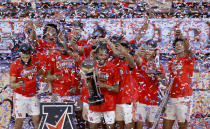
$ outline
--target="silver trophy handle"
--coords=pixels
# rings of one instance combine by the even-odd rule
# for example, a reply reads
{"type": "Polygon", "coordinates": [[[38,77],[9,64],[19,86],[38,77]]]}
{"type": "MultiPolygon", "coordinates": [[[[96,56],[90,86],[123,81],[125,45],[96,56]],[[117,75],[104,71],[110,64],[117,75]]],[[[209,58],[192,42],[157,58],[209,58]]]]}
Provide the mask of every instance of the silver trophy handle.
{"type": "Polygon", "coordinates": [[[153,129],[157,128],[155,127],[158,126],[158,123],[160,119],[163,109],[166,105],[170,96],[170,92],[174,79],[175,78],[171,78],[170,83],[166,90],[166,93],[165,93],[161,103],[158,108],[157,112],[156,112],[154,124],[153,123],[152,129],[153,129]]]}

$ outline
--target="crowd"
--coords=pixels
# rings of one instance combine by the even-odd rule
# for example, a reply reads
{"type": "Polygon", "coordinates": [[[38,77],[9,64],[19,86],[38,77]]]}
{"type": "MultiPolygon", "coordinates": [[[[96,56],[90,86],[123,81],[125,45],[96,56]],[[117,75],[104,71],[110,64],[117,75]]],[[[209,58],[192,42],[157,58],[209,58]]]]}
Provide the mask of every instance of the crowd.
{"type": "Polygon", "coordinates": [[[4,2],[0,3],[0,12],[2,18],[28,18],[26,17],[33,18],[39,18],[37,17],[46,18],[50,18],[59,13],[64,14],[65,17],[72,18],[139,18],[143,17],[145,13],[150,14],[150,18],[173,18],[171,17],[178,18],[184,17],[195,18],[208,18],[208,2],[172,2],[168,5],[163,5],[167,3],[162,3],[151,6],[148,2],[140,1],[138,2],[118,2],[120,3],[115,2],[105,3],[106,2],[97,3],[93,2],[89,3],[79,2],[71,2],[73,3],[65,2],[40,2],[34,3],[26,2],[22,3],[8,2],[4,2]]]}
{"type": "Polygon", "coordinates": [[[159,107],[159,88],[160,84],[168,88],[171,83],[170,97],[164,111],[163,128],[168,129],[172,128],[176,119],[181,129],[187,129],[190,120],[192,89],[191,81],[194,69],[195,58],[190,48],[189,42],[182,34],[180,30],[175,28],[175,39],[172,45],[176,55],[169,60],[168,65],[169,74],[168,76],[159,60],[159,56],[157,50],[157,42],[151,40],[135,44],[135,42],[140,40],[145,33],[148,26],[148,21],[144,22],[143,27],[139,29],[135,41],[126,41],[123,34],[117,35],[107,36],[105,28],[97,25],[92,34],[86,39],[82,38],[83,26],[81,22],[77,21],[67,24],[66,23],[60,31],[57,24],[49,23],[44,26],[42,35],[38,37],[33,21],[26,21],[24,29],[27,34],[25,38],[26,42],[21,44],[18,53],[19,58],[15,58],[10,67],[10,86],[14,92],[15,124],[17,129],[22,127],[23,121],[27,114],[31,115],[34,123],[34,127],[37,129],[40,121],[39,101],[36,96],[38,92],[38,87],[46,86],[47,90],[53,101],[62,102],[68,101],[69,95],[77,104],[75,111],[77,119],[78,128],[88,128],[98,129],[101,124],[105,124],[105,127],[112,129],[116,127],[130,129],[134,128],[141,129],[146,122],[148,127],[152,127],[156,120],[155,115],[159,107]],[[99,90],[103,97],[104,101],[97,105],[91,103],[94,97],[91,88],[93,84],[86,77],[93,71],[95,78],[95,85],[99,90]]]}

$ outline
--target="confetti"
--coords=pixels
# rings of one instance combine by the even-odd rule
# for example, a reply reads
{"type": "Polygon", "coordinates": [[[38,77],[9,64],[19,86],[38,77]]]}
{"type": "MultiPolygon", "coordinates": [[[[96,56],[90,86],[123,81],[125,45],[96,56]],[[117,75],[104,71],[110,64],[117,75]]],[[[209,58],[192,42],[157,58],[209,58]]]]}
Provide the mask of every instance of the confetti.
{"type": "MultiPolygon", "coordinates": [[[[75,94],[76,97],[72,97],[67,87],[73,90],[74,85],[82,85],[83,81],[83,76],[80,70],[80,65],[83,60],[90,57],[90,54],[93,49],[97,49],[97,41],[91,38],[98,26],[104,28],[106,33],[104,37],[109,40],[113,35],[120,35],[123,37],[118,41],[125,40],[129,43],[130,48],[136,67],[130,69],[131,64],[127,62],[122,62],[115,57],[122,56],[122,51],[117,50],[117,55],[113,56],[113,48],[115,48],[115,44],[109,44],[110,54],[109,62],[112,62],[115,66],[98,68],[103,72],[108,74],[101,75],[99,79],[105,84],[110,85],[113,83],[110,78],[111,74],[116,72],[116,65],[119,69],[120,81],[121,86],[118,98],[119,103],[132,100],[139,102],[138,94],[142,94],[141,102],[156,105],[160,104],[161,97],[158,97],[158,91],[164,92],[164,84],[166,84],[171,72],[173,77],[176,76],[174,81],[180,81],[185,83],[173,85],[179,90],[174,91],[170,96],[175,96],[181,92],[185,92],[191,89],[186,89],[187,85],[193,90],[191,103],[192,109],[190,127],[197,128],[209,128],[209,88],[209,16],[208,9],[209,3],[205,0],[198,2],[192,2],[188,0],[184,0],[184,2],[175,1],[171,2],[158,0],[144,0],[140,1],[134,0],[126,2],[114,1],[108,2],[102,1],[86,3],[81,0],[73,2],[62,2],[49,0],[35,1],[14,0],[10,1],[4,0],[0,3],[0,97],[0,128],[14,128],[14,111],[11,115],[12,109],[12,102],[15,100],[9,82],[9,73],[12,62],[18,72],[24,69],[20,75],[27,84],[37,83],[38,92],[28,93],[29,97],[38,94],[46,94],[41,97],[41,102],[48,102],[54,99],[61,102],[71,101],[77,100],[81,89],[86,95],[81,97],[84,101],[88,102],[88,88],[81,86],[75,94]],[[186,58],[178,59],[175,54],[176,52],[172,44],[175,39],[177,29],[181,30],[182,35],[186,37],[195,58],[195,62],[191,62],[186,58]],[[33,64],[39,68],[25,68],[19,67],[18,59],[21,45],[30,42],[34,50],[33,54],[39,57],[33,64]],[[137,61],[135,56],[141,52],[140,47],[144,48],[147,54],[152,45],[157,44],[155,63],[144,61],[141,67],[137,66],[137,61]],[[55,79],[52,83],[53,87],[54,96],[48,96],[46,95],[49,90],[49,84],[43,80],[44,75],[35,75],[40,68],[45,75],[50,68],[53,76],[49,76],[45,78],[55,79]],[[57,45],[60,41],[66,43],[63,51],[67,50],[76,55],[71,57],[61,53],[62,49],[57,45]],[[79,47],[75,49],[71,42],[76,34],[79,38],[75,44],[83,48],[84,53],[81,52],[79,47]],[[57,27],[50,27],[58,30],[55,35],[53,31],[47,31],[46,27],[50,28],[48,23],[57,25],[57,27]],[[76,33],[77,29],[72,23],[76,21],[81,22],[80,31],[76,33]],[[164,73],[166,77],[162,85],[159,79],[159,72],[164,73]],[[38,42],[34,39],[32,35],[34,28],[38,42]],[[63,29],[66,29],[61,36],[58,36],[63,29]],[[188,73],[189,67],[193,72],[188,73]],[[50,39],[54,34],[55,38],[50,39]],[[185,65],[189,66],[185,70],[185,65]],[[47,42],[53,42],[51,45],[47,42]]],[[[29,115],[25,120],[23,125],[24,129],[34,128],[29,115]]],[[[77,121],[75,117],[73,123],[82,127],[86,123],[83,121],[77,121]]],[[[23,87],[22,92],[28,92],[28,87],[23,87]]],[[[142,114],[136,114],[139,119],[144,119],[142,114]]],[[[102,37],[98,31],[94,36],[96,37],[102,37]]],[[[60,119],[60,116],[54,115],[55,120],[60,119]]],[[[151,107],[146,107],[145,110],[149,111],[151,107]]],[[[58,126],[55,121],[53,127],[58,126]]],[[[108,89],[107,92],[112,92],[112,89],[108,89]]],[[[101,93],[105,93],[103,88],[101,93]]],[[[23,106],[28,104],[24,102],[23,106]]],[[[93,117],[89,118],[93,121],[93,117]]],[[[162,127],[162,119],[160,123],[162,127]]],[[[117,75],[112,77],[114,79],[117,75]]]]}

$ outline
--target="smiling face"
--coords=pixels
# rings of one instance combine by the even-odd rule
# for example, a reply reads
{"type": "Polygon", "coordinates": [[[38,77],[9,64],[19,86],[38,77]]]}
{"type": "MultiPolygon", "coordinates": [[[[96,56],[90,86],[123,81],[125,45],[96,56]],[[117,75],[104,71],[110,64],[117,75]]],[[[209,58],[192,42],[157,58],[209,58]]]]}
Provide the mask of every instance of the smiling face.
{"type": "Polygon", "coordinates": [[[175,48],[175,53],[178,54],[184,53],[184,49],[183,42],[182,41],[178,41],[177,43],[176,41],[175,48]]]}
{"type": "Polygon", "coordinates": [[[138,56],[145,57],[146,50],[144,49],[146,48],[140,47],[139,50],[138,54],[140,55],[138,56]]]}
{"type": "Polygon", "coordinates": [[[57,33],[55,28],[51,27],[48,26],[47,28],[46,35],[46,39],[50,41],[55,41],[56,37],[57,37],[57,33]]]}
{"type": "Polygon", "coordinates": [[[23,64],[28,64],[31,58],[31,54],[24,54],[21,52],[20,51],[20,56],[21,60],[25,63],[23,64]]]}
{"type": "Polygon", "coordinates": [[[97,64],[100,66],[104,65],[106,61],[108,58],[108,53],[107,49],[99,49],[98,53],[96,53],[96,56],[97,64]]]}
{"type": "Polygon", "coordinates": [[[147,50],[146,51],[145,56],[147,60],[149,60],[153,58],[155,53],[155,50],[153,49],[149,49],[147,50]]]}
{"type": "MultiPolygon", "coordinates": [[[[125,61],[125,56],[119,51],[118,50],[119,54],[118,52],[119,56],[118,54],[119,59],[123,61],[124,59],[125,61]]],[[[128,51],[128,50],[127,49],[127,51],[128,51]]]]}

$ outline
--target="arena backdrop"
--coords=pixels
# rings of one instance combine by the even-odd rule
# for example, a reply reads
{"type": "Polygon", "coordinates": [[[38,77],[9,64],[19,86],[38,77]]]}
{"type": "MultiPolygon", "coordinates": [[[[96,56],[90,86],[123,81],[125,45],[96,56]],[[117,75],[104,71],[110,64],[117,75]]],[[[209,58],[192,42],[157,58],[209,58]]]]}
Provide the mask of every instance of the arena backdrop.
{"type": "MultiPolygon", "coordinates": [[[[140,40],[147,40],[151,39],[156,40],[160,39],[159,45],[160,51],[160,52],[164,53],[168,53],[172,52],[171,47],[171,43],[174,39],[174,27],[181,29],[182,32],[184,36],[188,37],[190,41],[192,50],[195,52],[203,53],[207,53],[208,52],[207,48],[209,40],[209,27],[207,23],[207,21],[210,19],[206,18],[196,19],[197,18],[192,19],[188,18],[180,19],[176,18],[172,19],[150,19],[149,26],[145,36],[140,40]]],[[[139,19],[65,19],[66,23],[71,22],[74,20],[81,20],[81,23],[82,21],[84,27],[83,38],[88,38],[88,37],[93,31],[95,26],[98,24],[101,26],[104,26],[107,32],[108,36],[110,36],[114,34],[121,34],[123,29],[123,33],[125,34],[125,38],[129,41],[134,39],[135,38],[137,29],[142,27],[142,26],[145,21],[144,17],[139,19]]],[[[24,19],[20,20],[14,19],[9,19],[7,20],[0,20],[0,26],[1,40],[7,40],[2,42],[1,43],[1,49],[6,49],[9,41],[8,40],[8,36],[11,32],[11,21],[14,22],[14,34],[23,33],[23,23],[28,20],[30,19],[24,19]]],[[[45,22],[52,22],[56,23],[56,19],[50,20],[45,18],[45,22]]],[[[39,35],[43,34],[39,27],[37,30],[38,35],[39,35]]],[[[33,20],[36,21],[38,20],[33,20]]]]}

